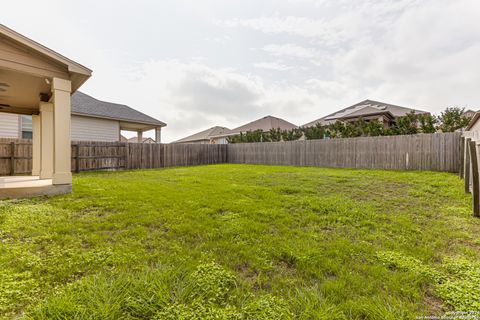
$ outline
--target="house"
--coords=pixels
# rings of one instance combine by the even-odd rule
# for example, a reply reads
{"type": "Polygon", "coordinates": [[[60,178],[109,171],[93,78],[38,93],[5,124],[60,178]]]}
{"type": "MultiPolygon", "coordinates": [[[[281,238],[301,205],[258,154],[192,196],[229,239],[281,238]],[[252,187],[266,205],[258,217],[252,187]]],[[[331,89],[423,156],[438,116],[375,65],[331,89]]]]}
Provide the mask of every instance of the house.
{"type": "MultiPolygon", "coordinates": [[[[99,141],[114,142],[121,141],[120,131],[124,130],[137,132],[137,140],[134,142],[143,141],[143,132],[151,130],[155,130],[156,137],[155,142],[161,143],[161,128],[166,126],[166,124],[125,105],[102,101],[94,98],[77,90],[71,97],[71,139],[78,141],[99,141]]],[[[31,116],[11,114],[0,114],[0,137],[32,139],[32,120],[31,116]]]]}
{"type": "MultiPolygon", "coordinates": [[[[71,192],[72,177],[71,170],[71,137],[70,133],[71,115],[71,97],[91,76],[92,70],[0,24],[0,113],[10,114],[9,121],[17,115],[31,116],[32,144],[32,177],[14,177],[0,178],[0,198],[32,196],[47,194],[55,194],[71,192]]],[[[7,126],[2,124],[0,128],[7,126]]],[[[18,134],[20,130],[17,126],[18,134]]]]}
{"type": "Polygon", "coordinates": [[[194,134],[181,139],[174,142],[174,143],[193,144],[213,144],[217,143],[217,139],[212,138],[229,132],[231,130],[225,127],[215,126],[210,128],[194,134]]]}
{"type": "MultiPolygon", "coordinates": [[[[153,139],[149,137],[147,138],[143,138],[141,142],[138,141],[138,137],[132,137],[134,138],[127,139],[126,143],[127,142],[132,143],[140,143],[153,144],[158,143],[153,139]]],[[[123,136],[122,138],[124,138],[123,136]]]]}
{"type": "Polygon", "coordinates": [[[380,102],[371,100],[365,100],[358,103],[306,124],[302,127],[307,127],[314,126],[318,124],[322,125],[326,125],[334,123],[337,121],[346,122],[355,122],[361,119],[368,121],[376,120],[383,124],[387,128],[389,127],[394,123],[396,118],[407,115],[412,112],[416,114],[429,114],[428,112],[410,108],[380,102]]]}
{"type": "Polygon", "coordinates": [[[219,144],[224,144],[228,143],[227,138],[233,136],[250,131],[260,130],[266,133],[272,129],[291,130],[299,127],[298,126],[283,119],[271,116],[267,116],[248,123],[224,133],[210,137],[219,144]]]}
{"type": "Polygon", "coordinates": [[[465,131],[480,131],[480,112],[475,112],[472,117],[468,125],[465,129],[465,131]]]}
{"type": "Polygon", "coordinates": [[[473,118],[474,116],[477,112],[473,110],[469,109],[463,112],[463,116],[464,116],[468,118],[473,118]]]}

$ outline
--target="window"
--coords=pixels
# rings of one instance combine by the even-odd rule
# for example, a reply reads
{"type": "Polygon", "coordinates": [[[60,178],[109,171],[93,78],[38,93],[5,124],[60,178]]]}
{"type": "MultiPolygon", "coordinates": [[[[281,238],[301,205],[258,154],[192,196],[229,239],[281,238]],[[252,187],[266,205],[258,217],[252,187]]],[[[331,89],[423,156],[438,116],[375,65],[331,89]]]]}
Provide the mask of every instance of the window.
{"type": "Polygon", "coordinates": [[[21,134],[23,139],[32,139],[32,117],[30,116],[21,116],[21,134]]]}

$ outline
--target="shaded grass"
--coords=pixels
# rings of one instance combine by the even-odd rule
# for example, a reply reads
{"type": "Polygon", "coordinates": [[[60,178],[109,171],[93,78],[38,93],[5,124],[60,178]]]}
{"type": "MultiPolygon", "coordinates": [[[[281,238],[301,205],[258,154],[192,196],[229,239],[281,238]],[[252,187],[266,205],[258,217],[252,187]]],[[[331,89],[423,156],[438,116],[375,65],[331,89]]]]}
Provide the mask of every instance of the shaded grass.
{"type": "Polygon", "coordinates": [[[143,319],[172,317],[182,319],[210,318],[221,319],[396,319],[444,313],[455,308],[463,310],[477,306],[478,294],[462,295],[470,280],[477,281],[479,254],[479,221],[470,216],[470,198],[462,193],[462,183],[456,176],[445,173],[381,171],[262,166],[217,165],[160,170],[92,173],[75,175],[74,194],[55,198],[0,202],[0,313],[6,319],[21,316],[38,319],[64,318],[143,319]],[[426,275],[425,271],[447,274],[450,286],[439,286],[438,277],[426,275]],[[193,278],[203,271],[201,285],[193,278]],[[463,261],[452,266],[451,261],[463,261]]]}

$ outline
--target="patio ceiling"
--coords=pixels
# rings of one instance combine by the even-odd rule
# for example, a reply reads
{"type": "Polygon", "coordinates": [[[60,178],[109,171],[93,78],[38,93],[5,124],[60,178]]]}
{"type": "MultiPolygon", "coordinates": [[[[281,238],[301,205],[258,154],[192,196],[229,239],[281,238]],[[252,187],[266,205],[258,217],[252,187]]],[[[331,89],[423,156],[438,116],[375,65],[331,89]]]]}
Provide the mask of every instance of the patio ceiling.
{"type": "Polygon", "coordinates": [[[71,81],[73,93],[91,76],[91,70],[35,42],[0,24],[0,112],[5,112],[23,114],[37,114],[40,101],[49,101],[51,93],[51,85],[53,78],[57,78],[71,81]]]}

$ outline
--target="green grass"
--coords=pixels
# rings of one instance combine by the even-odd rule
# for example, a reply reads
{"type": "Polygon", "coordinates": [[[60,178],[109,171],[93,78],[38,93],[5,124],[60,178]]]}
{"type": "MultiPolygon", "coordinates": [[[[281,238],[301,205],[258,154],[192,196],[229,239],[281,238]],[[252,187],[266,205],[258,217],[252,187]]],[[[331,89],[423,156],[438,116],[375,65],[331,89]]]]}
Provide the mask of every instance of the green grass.
{"type": "Polygon", "coordinates": [[[75,175],[73,195],[31,200],[0,201],[0,318],[60,319],[408,319],[423,315],[440,315],[453,310],[480,310],[480,220],[471,217],[470,196],[464,195],[461,181],[455,175],[440,173],[233,165],[217,165],[156,170],[92,173],[75,175]]]}

